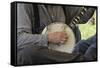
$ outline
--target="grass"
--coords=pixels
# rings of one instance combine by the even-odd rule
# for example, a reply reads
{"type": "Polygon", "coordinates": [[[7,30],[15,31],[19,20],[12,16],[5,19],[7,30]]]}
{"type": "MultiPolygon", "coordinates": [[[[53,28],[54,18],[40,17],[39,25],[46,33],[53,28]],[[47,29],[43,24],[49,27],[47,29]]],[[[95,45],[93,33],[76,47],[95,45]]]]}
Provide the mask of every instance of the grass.
{"type": "Polygon", "coordinates": [[[79,24],[79,28],[81,32],[81,37],[82,39],[86,39],[90,37],[96,33],[96,25],[93,25],[89,23],[85,24],[79,24]]]}

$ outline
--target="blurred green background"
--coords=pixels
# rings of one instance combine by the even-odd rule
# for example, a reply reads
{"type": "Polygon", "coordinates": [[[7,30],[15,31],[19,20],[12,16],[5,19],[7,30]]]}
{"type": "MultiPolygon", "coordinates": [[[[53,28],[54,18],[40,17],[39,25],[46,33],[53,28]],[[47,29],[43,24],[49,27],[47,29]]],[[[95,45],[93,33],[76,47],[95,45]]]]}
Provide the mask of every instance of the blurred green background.
{"type": "Polygon", "coordinates": [[[82,39],[86,39],[92,36],[96,33],[96,23],[94,24],[88,23],[86,24],[79,24],[79,28],[81,32],[81,37],[82,39]]]}
{"type": "Polygon", "coordinates": [[[78,25],[81,32],[81,37],[82,39],[86,39],[92,36],[96,33],[96,23],[97,21],[96,22],[97,18],[96,20],[97,16],[96,10],[93,15],[90,19],[86,24],[80,24],[78,25]]]}

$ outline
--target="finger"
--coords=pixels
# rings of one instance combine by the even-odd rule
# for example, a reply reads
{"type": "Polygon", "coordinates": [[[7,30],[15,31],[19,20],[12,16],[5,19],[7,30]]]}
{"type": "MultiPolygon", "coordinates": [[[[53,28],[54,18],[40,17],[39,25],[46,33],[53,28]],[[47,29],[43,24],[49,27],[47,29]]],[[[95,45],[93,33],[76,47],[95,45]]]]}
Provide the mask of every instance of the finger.
{"type": "Polygon", "coordinates": [[[68,36],[67,33],[64,32],[63,35],[63,37],[67,37],[68,36]]]}
{"type": "Polygon", "coordinates": [[[66,41],[68,39],[63,39],[63,41],[66,41]]]}
{"type": "Polygon", "coordinates": [[[63,41],[64,44],[67,40],[68,39],[64,39],[60,41],[63,41]]]}
{"type": "Polygon", "coordinates": [[[67,35],[67,33],[65,32],[62,33],[65,35],[67,35]]]}
{"type": "Polygon", "coordinates": [[[60,41],[61,44],[65,43],[63,42],[65,41],[60,41]]]}
{"type": "Polygon", "coordinates": [[[63,35],[62,40],[67,40],[68,38],[68,36],[64,36],[63,35]]]}

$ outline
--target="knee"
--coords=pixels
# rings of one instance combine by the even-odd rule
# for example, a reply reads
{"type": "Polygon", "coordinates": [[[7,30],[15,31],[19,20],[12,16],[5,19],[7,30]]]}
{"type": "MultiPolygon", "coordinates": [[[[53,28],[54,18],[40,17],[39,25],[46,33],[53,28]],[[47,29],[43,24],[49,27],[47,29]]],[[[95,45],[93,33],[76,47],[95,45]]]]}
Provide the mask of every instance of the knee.
{"type": "Polygon", "coordinates": [[[85,40],[82,40],[78,42],[75,47],[73,53],[75,53],[84,54],[88,47],[88,45],[85,40]]]}

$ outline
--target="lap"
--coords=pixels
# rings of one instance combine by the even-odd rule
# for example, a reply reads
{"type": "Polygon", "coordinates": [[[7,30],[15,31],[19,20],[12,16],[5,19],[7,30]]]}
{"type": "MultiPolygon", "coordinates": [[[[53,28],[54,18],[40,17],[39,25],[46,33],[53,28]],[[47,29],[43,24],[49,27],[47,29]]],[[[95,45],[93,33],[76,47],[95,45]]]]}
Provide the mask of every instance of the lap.
{"type": "Polygon", "coordinates": [[[17,61],[18,65],[22,65],[37,64],[43,64],[52,63],[56,63],[59,62],[57,63],[62,62],[69,62],[74,60],[78,55],[66,53],[60,52],[53,50],[46,48],[48,47],[34,46],[27,46],[22,49],[18,51],[17,52],[17,61]]]}

